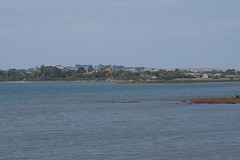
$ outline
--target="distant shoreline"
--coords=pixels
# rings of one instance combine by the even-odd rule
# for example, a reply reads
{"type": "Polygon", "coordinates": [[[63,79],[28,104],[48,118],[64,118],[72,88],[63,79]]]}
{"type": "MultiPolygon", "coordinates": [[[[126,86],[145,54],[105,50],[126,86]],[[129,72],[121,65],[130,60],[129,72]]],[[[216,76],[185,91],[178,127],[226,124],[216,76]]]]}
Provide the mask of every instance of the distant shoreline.
{"type": "Polygon", "coordinates": [[[0,83],[53,83],[60,82],[58,83],[71,82],[72,83],[73,82],[77,83],[78,82],[89,82],[87,81],[1,81],[0,83]]]}
{"type": "Polygon", "coordinates": [[[88,80],[70,81],[0,81],[0,83],[74,83],[91,82],[115,82],[117,84],[166,84],[171,83],[175,84],[180,83],[198,83],[215,82],[240,82],[240,80],[228,80],[208,79],[186,79],[168,80],[148,80],[144,81],[138,80],[139,81],[133,80],[116,80],[110,79],[112,80],[95,81],[97,80],[88,80]]]}
{"type": "Polygon", "coordinates": [[[164,83],[162,84],[175,83],[199,83],[214,82],[240,82],[240,80],[219,80],[209,79],[211,80],[207,79],[180,79],[176,80],[160,80],[144,81],[120,81],[116,83],[121,84],[159,84],[164,83]]]}

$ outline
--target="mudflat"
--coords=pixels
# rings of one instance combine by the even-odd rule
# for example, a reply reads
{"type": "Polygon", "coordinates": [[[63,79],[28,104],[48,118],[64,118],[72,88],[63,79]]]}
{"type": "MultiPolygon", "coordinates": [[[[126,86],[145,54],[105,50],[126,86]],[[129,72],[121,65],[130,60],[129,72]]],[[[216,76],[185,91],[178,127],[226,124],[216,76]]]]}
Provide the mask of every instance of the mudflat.
{"type": "MultiPolygon", "coordinates": [[[[233,104],[240,103],[240,98],[230,97],[226,97],[224,98],[202,98],[194,99],[190,99],[188,100],[192,103],[199,104],[233,104]]],[[[185,102],[184,100],[181,102],[185,102]]]]}

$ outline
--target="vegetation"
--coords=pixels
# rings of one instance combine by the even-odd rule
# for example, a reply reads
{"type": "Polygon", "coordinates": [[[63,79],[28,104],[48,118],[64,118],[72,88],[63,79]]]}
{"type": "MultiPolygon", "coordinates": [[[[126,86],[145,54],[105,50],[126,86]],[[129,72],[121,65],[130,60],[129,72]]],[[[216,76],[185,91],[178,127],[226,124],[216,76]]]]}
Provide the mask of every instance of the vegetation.
{"type": "Polygon", "coordinates": [[[113,69],[109,66],[105,66],[101,65],[101,67],[97,68],[92,67],[94,66],[84,66],[84,67],[80,65],[75,68],[70,68],[55,66],[45,66],[43,64],[40,68],[36,69],[27,70],[23,69],[18,69],[0,70],[0,81],[4,82],[5,81],[119,81],[127,83],[194,83],[198,82],[225,81],[235,81],[240,79],[238,78],[233,78],[233,75],[240,75],[240,73],[233,69],[229,69],[224,72],[220,72],[214,71],[201,73],[210,75],[210,78],[202,79],[196,78],[195,74],[198,76],[199,73],[189,74],[189,71],[181,71],[177,69],[173,71],[162,70],[154,71],[144,70],[144,67],[135,67],[135,70],[130,70],[133,68],[125,68],[122,66],[114,66],[117,67],[113,69]],[[231,78],[223,79],[227,74],[231,78]]]}

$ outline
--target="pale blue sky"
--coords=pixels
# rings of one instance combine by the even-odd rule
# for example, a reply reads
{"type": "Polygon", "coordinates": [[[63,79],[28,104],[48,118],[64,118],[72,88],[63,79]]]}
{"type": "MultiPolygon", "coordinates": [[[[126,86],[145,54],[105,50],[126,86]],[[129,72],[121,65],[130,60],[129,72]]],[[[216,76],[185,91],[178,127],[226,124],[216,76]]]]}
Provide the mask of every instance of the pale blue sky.
{"type": "Polygon", "coordinates": [[[95,64],[115,64],[129,66],[140,66],[166,68],[209,67],[221,68],[225,69],[230,68],[240,69],[240,0],[0,0],[0,69],[17,68],[27,68],[42,65],[56,65],[95,64]]]}

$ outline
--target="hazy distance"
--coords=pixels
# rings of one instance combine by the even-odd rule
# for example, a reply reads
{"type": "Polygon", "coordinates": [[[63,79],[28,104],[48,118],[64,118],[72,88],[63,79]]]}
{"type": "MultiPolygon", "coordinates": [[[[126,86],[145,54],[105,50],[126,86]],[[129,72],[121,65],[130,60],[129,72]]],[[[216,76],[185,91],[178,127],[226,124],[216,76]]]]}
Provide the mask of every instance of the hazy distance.
{"type": "Polygon", "coordinates": [[[162,68],[215,68],[226,69],[231,68],[240,69],[239,65],[240,53],[240,0],[203,0],[199,1],[187,0],[132,0],[128,1],[110,0],[74,0],[70,1],[64,0],[36,0],[32,1],[26,0],[2,0],[0,3],[0,56],[0,69],[19,68],[28,68],[43,65],[53,65],[73,66],[76,64],[111,64],[129,66],[138,66],[162,68]]]}

